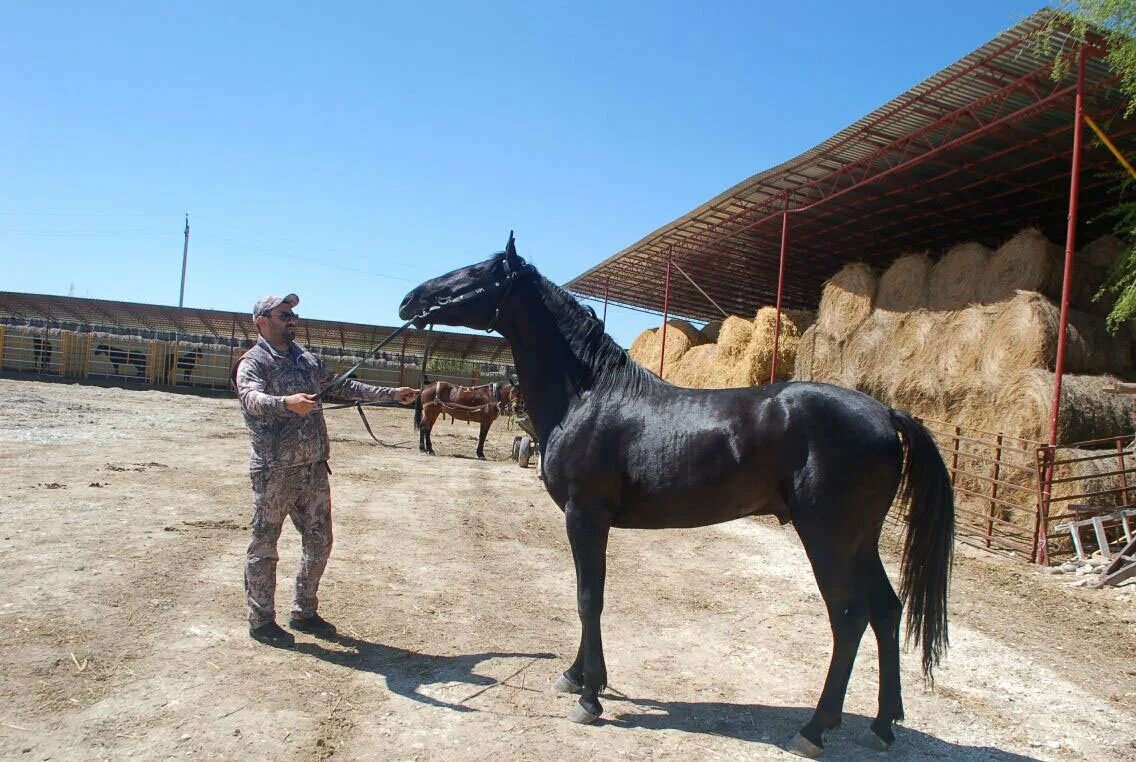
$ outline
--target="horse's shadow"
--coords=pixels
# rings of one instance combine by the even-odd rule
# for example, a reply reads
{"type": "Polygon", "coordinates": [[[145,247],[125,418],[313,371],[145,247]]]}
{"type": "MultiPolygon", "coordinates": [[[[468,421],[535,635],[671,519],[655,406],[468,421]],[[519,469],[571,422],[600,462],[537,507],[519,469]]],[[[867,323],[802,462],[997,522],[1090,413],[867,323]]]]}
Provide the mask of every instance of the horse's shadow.
{"type": "Polygon", "coordinates": [[[393,693],[427,705],[462,712],[477,711],[463,703],[505,680],[478,674],[473,670],[482,662],[496,658],[526,659],[530,663],[535,660],[556,658],[552,653],[487,652],[474,654],[450,656],[421,653],[339,634],[326,639],[347,650],[332,649],[315,642],[296,642],[295,651],[319,658],[330,663],[380,675],[385,678],[388,689],[393,693]],[[459,683],[484,687],[479,691],[472,691],[457,704],[421,693],[422,686],[435,683],[459,683]]]}
{"type": "MultiPolygon", "coordinates": [[[[783,707],[715,702],[669,702],[633,698],[613,693],[606,696],[612,701],[606,705],[613,718],[603,722],[613,727],[660,730],[666,729],[731,738],[781,747],[812,717],[814,709],[810,707],[783,707]],[[618,702],[626,702],[638,710],[621,714],[618,702]]],[[[896,726],[897,741],[886,758],[892,761],[922,759],[978,759],[1002,762],[1037,762],[1037,758],[1004,751],[991,747],[969,746],[948,742],[906,726],[896,726]]],[[[883,759],[884,755],[866,749],[855,741],[869,726],[872,718],[845,712],[842,726],[826,735],[824,758],[828,760],[863,760],[869,758],[883,759]]]]}

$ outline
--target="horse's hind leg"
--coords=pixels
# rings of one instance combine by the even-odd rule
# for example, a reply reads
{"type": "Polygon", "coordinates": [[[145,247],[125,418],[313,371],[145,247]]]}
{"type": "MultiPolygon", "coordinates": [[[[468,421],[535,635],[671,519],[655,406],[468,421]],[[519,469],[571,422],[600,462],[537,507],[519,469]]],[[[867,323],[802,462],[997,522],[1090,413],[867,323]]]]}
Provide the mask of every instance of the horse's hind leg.
{"type": "Polygon", "coordinates": [[[864,569],[854,561],[852,549],[822,537],[831,536],[832,528],[819,527],[809,533],[797,528],[812,564],[817,583],[827,608],[833,639],[833,648],[828,674],[814,715],[789,743],[786,749],[801,756],[816,757],[823,752],[823,733],[840,725],[846,691],[861,638],[869,622],[869,603],[864,569]]]}
{"type": "Polygon", "coordinates": [[[883,750],[889,748],[895,739],[892,723],[904,717],[900,679],[899,635],[902,606],[885,572],[877,551],[866,564],[869,585],[869,611],[870,623],[877,640],[879,656],[879,705],[877,717],[871,724],[871,730],[860,737],[860,743],[874,749],[883,750]]]}
{"type": "Polygon", "coordinates": [[[480,424],[479,438],[476,453],[478,458],[483,460],[485,459],[484,448],[485,441],[493,419],[483,419],[480,424]]]}

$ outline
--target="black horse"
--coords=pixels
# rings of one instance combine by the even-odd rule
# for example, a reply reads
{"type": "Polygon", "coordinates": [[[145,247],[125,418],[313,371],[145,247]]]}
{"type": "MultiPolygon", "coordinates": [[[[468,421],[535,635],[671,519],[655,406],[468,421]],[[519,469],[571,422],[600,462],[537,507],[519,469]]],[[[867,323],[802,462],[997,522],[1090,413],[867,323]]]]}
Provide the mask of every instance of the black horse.
{"type": "Polygon", "coordinates": [[[176,379],[173,372],[175,364],[178,369],[182,371],[182,384],[189,384],[190,378],[194,371],[197,363],[200,359],[203,351],[199,348],[195,348],[190,351],[179,355],[171,353],[166,356],[165,383],[174,383],[176,379]]]}
{"type": "Polygon", "coordinates": [[[794,382],[740,389],[699,390],[674,387],[637,365],[605,332],[595,315],[517,256],[511,235],[505,253],[423,283],[408,294],[400,308],[402,319],[499,331],[510,343],[542,454],[541,466],[547,491],[563,512],[575,563],[582,634],[577,656],[554,689],[583,694],[569,717],[576,722],[593,722],[603,712],[597,696],[608,684],[599,623],[603,605],[607,541],[610,527],[647,529],[702,526],[756,514],[771,514],[794,525],[810,561],[829,616],[834,642],[829,672],[813,717],[788,744],[789,750],[809,757],[821,754],[824,732],[840,724],[845,693],[860,639],[870,623],[879,644],[880,680],[878,715],[860,741],[878,750],[894,743],[893,721],[903,717],[899,661],[901,604],[886,575],[877,547],[881,529],[894,498],[909,508],[900,587],[908,609],[907,636],[922,644],[922,668],[929,679],[947,645],[947,593],[953,551],[954,503],[948,473],[932,438],[920,423],[862,393],[826,384],[794,382]]]}
{"type": "Polygon", "coordinates": [[[127,365],[133,365],[136,369],[136,377],[142,377],[146,375],[147,355],[142,352],[135,352],[109,346],[105,344],[100,344],[94,349],[94,354],[106,354],[113,368],[115,375],[120,375],[120,366],[127,365]]]}

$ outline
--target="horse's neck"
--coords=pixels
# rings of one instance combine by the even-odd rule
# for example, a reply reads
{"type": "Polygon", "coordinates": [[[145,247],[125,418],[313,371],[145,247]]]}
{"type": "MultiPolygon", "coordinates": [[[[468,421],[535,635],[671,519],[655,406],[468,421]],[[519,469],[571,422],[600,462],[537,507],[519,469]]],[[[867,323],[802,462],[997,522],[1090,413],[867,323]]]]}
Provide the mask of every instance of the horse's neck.
{"type": "Polygon", "coordinates": [[[583,383],[593,369],[585,368],[577,350],[564,334],[560,326],[574,322],[577,316],[558,313],[571,309],[571,305],[561,305],[557,296],[549,292],[553,287],[540,277],[531,281],[531,287],[516,290],[510,301],[512,307],[508,319],[502,321],[498,329],[511,345],[520,385],[524,392],[527,412],[537,428],[538,435],[543,441],[576,404],[580,404],[580,395],[588,389],[583,383]]]}

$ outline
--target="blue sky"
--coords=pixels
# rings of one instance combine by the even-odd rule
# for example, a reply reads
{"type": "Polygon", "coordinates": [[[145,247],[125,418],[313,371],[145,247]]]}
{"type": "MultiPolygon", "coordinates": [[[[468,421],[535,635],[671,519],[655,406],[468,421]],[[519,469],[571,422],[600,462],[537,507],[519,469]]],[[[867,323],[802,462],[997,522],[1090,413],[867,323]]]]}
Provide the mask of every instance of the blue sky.
{"type": "MultiPolygon", "coordinates": [[[[530,2],[440,3],[5,3],[0,38],[0,289],[176,305],[186,211],[192,224],[185,305],[244,312],[263,293],[298,292],[304,316],[397,326],[400,298],[419,281],[490,256],[515,228],[519,251],[555,282],[563,283],[757,171],[798,155],[959,58],[1042,6],[1040,1],[877,2],[537,3],[530,2]]],[[[658,317],[609,308],[609,332],[625,347],[658,317]]]]}

